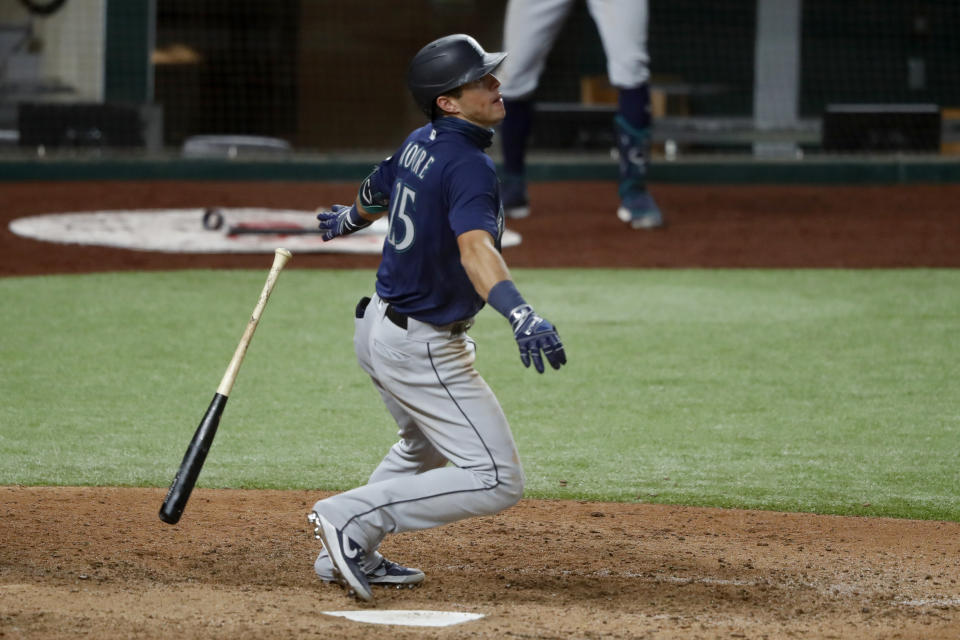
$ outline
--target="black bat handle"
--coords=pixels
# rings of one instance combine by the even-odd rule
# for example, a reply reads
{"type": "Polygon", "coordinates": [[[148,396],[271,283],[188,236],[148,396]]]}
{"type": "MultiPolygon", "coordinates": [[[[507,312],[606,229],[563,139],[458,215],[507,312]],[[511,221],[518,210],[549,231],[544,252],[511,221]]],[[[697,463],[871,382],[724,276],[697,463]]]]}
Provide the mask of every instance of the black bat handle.
{"type": "Polygon", "coordinates": [[[216,393],[194,435],[188,447],[178,471],[167,493],[159,512],[159,518],[165,523],[176,524],[180,519],[199,475],[217,430],[222,413],[228,399],[226,395],[216,393]]]}

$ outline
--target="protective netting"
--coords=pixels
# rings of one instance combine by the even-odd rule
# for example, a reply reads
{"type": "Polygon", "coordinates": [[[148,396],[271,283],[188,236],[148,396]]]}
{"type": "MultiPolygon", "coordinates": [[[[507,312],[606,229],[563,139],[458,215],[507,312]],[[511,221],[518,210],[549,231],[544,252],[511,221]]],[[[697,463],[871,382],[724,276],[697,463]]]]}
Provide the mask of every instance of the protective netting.
{"type": "MultiPolygon", "coordinates": [[[[37,0],[0,3],[0,151],[85,147],[180,151],[196,136],[206,136],[208,153],[262,152],[344,152],[389,149],[422,118],[403,86],[407,61],[427,41],[452,32],[470,32],[489,50],[501,49],[505,0],[272,0],[37,0]],[[244,136],[222,142],[218,136],[244,136]]],[[[668,152],[955,152],[955,122],[960,112],[960,4],[954,0],[650,0],[648,43],[651,62],[655,144],[668,152]]],[[[550,55],[536,97],[538,105],[532,148],[580,152],[607,149],[616,95],[607,82],[603,47],[585,1],[577,0],[550,55]]]]}

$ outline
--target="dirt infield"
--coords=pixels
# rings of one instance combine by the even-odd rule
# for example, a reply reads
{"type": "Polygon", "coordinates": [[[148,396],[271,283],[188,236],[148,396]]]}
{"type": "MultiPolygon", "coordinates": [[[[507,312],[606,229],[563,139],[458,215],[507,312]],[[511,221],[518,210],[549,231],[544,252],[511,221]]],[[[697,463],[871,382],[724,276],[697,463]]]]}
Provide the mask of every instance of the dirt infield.
{"type": "MultiPolygon", "coordinates": [[[[0,487],[0,638],[118,637],[169,638],[504,638],[959,638],[960,630],[960,524],[675,507],[638,502],[621,504],[525,500],[502,514],[389,538],[382,549],[389,556],[427,571],[427,583],[415,590],[377,590],[377,609],[432,609],[483,613],[484,619],[441,630],[360,624],[324,615],[323,611],[363,608],[334,587],[318,583],[311,569],[317,547],[305,522],[306,509],[323,493],[197,490],[184,521],[172,528],[156,518],[164,489],[0,487]]],[[[726,187],[662,185],[655,190],[671,226],[659,232],[630,232],[614,219],[615,195],[610,183],[533,184],[533,216],[507,224],[524,235],[524,244],[505,253],[513,267],[960,267],[960,186],[868,187],[726,187]]],[[[6,227],[11,218],[42,213],[102,209],[223,206],[308,208],[352,198],[353,184],[80,182],[0,184],[0,276],[136,269],[263,267],[263,255],[175,255],[35,242],[14,236],[6,227]]],[[[299,255],[290,268],[376,267],[376,257],[299,255]]]]}
{"type": "MultiPolygon", "coordinates": [[[[960,185],[896,187],[821,187],[659,186],[655,192],[671,226],[663,232],[631,233],[613,215],[617,205],[615,189],[609,182],[568,182],[531,185],[533,213],[528,219],[507,223],[526,238],[523,244],[504,253],[512,267],[863,267],[960,267],[960,185]]],[[[220,206],[307,209],[353,199],[355,184],[307,183],[96,182],[0,183],[0,276],[136,269],[263,267],[262,255],[177,255],[46,243],[18,238],[7,229],[10,220],[20,216],[69,211],[220,206]]],[[[379,260],[373,257],[316,254],[298,256],[289,268],[375,267],[379,260]]]]}

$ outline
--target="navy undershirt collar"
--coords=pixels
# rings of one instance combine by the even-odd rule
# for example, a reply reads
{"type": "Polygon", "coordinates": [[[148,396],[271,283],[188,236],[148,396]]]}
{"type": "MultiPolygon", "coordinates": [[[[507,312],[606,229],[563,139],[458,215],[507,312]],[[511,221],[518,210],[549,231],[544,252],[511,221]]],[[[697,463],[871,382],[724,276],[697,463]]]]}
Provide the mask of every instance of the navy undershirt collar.
{"type": "Polygon", "coordinates": [[[447,131],[460,133],[481,149],[485,149],[491,145],[494,132],[493,128],[484,128],[457,117],[442,117],[433,121],[433,128],[442,132],[447,131]]]}

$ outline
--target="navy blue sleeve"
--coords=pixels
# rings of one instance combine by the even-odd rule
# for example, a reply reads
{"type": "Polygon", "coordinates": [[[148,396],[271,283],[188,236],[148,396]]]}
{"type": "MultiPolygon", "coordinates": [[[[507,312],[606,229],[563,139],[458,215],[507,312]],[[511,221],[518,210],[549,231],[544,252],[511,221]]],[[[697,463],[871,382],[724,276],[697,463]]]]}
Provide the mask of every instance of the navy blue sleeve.
{"type": "Polygon", "coordinates": [[[388,199],[392,197],[392,192],[393,184],[396,174],[396,163],[393,161],[397,154],[388,157],[379,163],[376,169],[369,177],[371,190],[375,193],[380,193],[387,197],[388,199]]]}
{"type": "Polygon", "coordinates": [[[448,168],[447,193],[450,226],[456,236],[474,230],[480,229],[488,231],[495,240],[499,240],[499,227],[498,220],[500,205],[498,183],[493,161],[486,155],[470,157],[467,161],[454,163],[448,168]]]}

